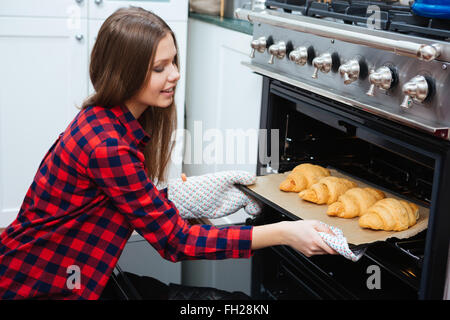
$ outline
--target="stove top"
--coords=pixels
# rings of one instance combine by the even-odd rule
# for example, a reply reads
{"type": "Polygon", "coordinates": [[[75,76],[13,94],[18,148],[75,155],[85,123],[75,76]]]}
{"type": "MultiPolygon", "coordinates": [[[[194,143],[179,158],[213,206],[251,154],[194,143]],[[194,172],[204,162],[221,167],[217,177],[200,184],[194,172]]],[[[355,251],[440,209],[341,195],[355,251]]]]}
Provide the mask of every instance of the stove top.
{"type": "Polygon", "coordinates": [[[361,1],[323,0],[322,2],[309,0],[266,0],[266,7],[273,9],[280,9],[288,13],[296,13],[312,17],[330,19],[348,24],[363,26],[374,29],[378,29],[402,33],[434,39],[446,41],[450,41],[450,20],[434,18],[424,17],[415,14],[409,6],[403,5],[396,1],[361,1]]]}
{"type": "Polygon", "coordinates": [[[242,63],[255,72],[314,93],[327,98],[406,125],[443,139],[450,140],[450,91],[445,89],[450,87],[450,33],[450,28],[436,30],[432,29],[432,35],[423,35],[423,29],[428,32],[439,23],[448,24],[450,20],[429,19],[426,27],[410,24],[407,17],[412,17],[416,20],[427,19],[414,16],[409,7],[391,3],[384,3],[373,1],[347,1],[315,2],[304,0],[284,0],[276,10],[272,4],[276,1],[266,1],[266,10],[254,10],[236,9],[235,16],[253,23],[253,40],[249,44],[251,61],[242,63]],[[378,4],[375,18],[367,10],[374,3],[378,4]],[[375,19],[375,24],[370,23],[375,19]]]}

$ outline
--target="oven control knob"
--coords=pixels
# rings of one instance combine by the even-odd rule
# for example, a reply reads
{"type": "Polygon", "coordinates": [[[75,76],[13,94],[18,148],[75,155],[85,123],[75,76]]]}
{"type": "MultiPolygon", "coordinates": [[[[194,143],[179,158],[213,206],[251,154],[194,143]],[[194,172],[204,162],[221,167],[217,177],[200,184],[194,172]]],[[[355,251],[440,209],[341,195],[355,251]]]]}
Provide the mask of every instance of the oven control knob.
{"type": "Polygon", "coordinates": [[[277,57],[278,59],[282,59],[285,57],[286,53],[286,46],[285,42],[281,41],[277,43],[270,46],[268,50],[270,55],[271,55],[270,59],[268,62],[269,64],[273,64],[274,62],[274,57],[277,57]]]}
{"type": "Polygon", "coordinates": [[[402,90],[405,96],[400,106],[405,109],[410,108],[413,100],[418,102],[422,102],[428,97],[430,90],[430,86],[427,80],[424,76],[418,75],[403,85],[402,90]]]}
{"type": "Polygon", "coordinates": [[[431,61],[439,57],[441,53],[442,49],[440,45],[438,44],[433,44],[431,45],[422,45],[420,49],[419,48],[418,56],[421,60],[430,61],[431,61]]]}
{"type": "Polygon", "coordinates": [[[313,67],[315,68],[313,73],[312,78],[317,79],[319,70],[324,73],[328,73],[331,69],[332,65],[332,58],[331,54],[327,53],[324,53],[319,56],[314,58],[312,62],[313,67]]]}
{"type": "Polygon", "coordinates": [[[252,58],[256,57],[255,56],[255,51],[257,51],[261,53],[265,53],[263,52],[265,51],[267,42],[265,37],[260,37],[260,38],[252,40],[251,45],[252,50],[250,56],[252,58]]]}
{"type": "Polygon", "coordinates": [[[393,72],[389,67],[383,66],[382,66],[375,71],[371,69],[369,76],[370,87],[368,91],[365,93],[369,96],[374,96],[374,91],[376,86],[377,87],[386,90],[390,89],[394,80],[394,76],[395,76],[393,72]]]}
{"type": "Polygon", "coordinates": [[[299,47],[289,53],[289,59],[293,62],[299,65],[304,65],[307,63],[308,59],[308,49],[305,47],[299,47]]]}
{"type": "Polygon", "coordinates": [[[359,76],[360,72],[360,65],[358,60],[354,59],[353,59],[342,65],[338,69],[340,74],[344,79],[344,84],[348,85],[357,80],[359,76]]]}

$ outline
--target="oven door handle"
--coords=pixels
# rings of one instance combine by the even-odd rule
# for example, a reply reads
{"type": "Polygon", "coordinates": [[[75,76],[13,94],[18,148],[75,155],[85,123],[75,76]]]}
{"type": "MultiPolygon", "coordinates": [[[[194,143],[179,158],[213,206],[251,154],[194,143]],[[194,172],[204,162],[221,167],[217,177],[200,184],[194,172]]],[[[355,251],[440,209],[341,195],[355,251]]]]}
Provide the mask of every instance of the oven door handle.
{"type": "Polygon", "coordinates": [[[439,43],[431,43],[427,44],[404,40],[393,39],[381,31],[379,35],[370,34],[367,32],[362,32],[351,26],[341,27],[339,24],[327,25],[327,22],[303,16],[293,15],[288,15],[283,13],[266,10],[260,12],[239,8],[235,12],[235,16],[239,19],[251,22],[265,23],[274,26],[324,37],[367,46],[392,52],[398,55],[411,57],[426,61],[432,61],[439,57],[445,61],[450,60],[450,46],[439,43]]]}

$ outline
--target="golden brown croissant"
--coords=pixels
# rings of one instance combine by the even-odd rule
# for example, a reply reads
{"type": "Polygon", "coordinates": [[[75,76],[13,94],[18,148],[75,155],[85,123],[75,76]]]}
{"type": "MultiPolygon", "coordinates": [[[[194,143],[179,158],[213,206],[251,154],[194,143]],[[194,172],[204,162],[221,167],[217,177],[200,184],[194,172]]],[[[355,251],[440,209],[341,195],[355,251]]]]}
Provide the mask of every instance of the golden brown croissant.
{"type": "Polygon", "coordinates": [[[301,164],[295,167],[293,170],[279,186],[280,190],[288,192],[299,192],[309,187],[320,180],[322,178],[330,175],[329,170],[323,167],[316,165],[305,163],[306,164],[301,164]]]}
{"type": "Polygon", "coordinates": [[[330,216],[337,216],[343,218],[353,218],[359,216],[363,213],[367,211],[367,209],[378,201],[384,198],[385,194],[381,191],[373,188],[352,188],[347,190],[344,194],[339,197],[337,202],[332,203],[327,210],[327,214],[330,216]]]}
{"type": "Polygon", "coordinates": [[[329,204],[333,203],[338,200],[338,197],[346,192],[348,189],[356,187],[357,185],[356,183],[344,178],[330,176],[321,179],[316,183],[309,188],[300,192],[298,196],[304,200],[312,202],[318,204],[329,204]]]}
{"type": "Polygon", "coordinates": [[[364,228],[368,228],[377,230],[394,231],[400,231],[405,230],[414,225],[419,217],[419,209],[417,205],[403,200],[399,200],[392,198],[385,198],[377,202],[366,211],[359,219],[359,225],[364,228]]]}

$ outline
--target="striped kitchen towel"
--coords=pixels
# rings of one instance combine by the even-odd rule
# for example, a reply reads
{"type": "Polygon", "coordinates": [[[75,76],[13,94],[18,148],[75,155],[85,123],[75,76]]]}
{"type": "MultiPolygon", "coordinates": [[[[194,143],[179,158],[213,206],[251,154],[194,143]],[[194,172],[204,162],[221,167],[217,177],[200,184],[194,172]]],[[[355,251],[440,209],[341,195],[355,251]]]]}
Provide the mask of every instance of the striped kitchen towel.
{"type": "Polygon", "coordinates": [[[341,255],[350,260],[355,262],[359,260],[364,254],[367,248],[363,247],[357,250],[350,250],[347,240],[344,235],[341,229],[336,227],[328,225],[324,223],[323,224],[330,228],[334,235],[324,232],[319,232],[319,234],[326,243],[333,249],[341,255]]]}

